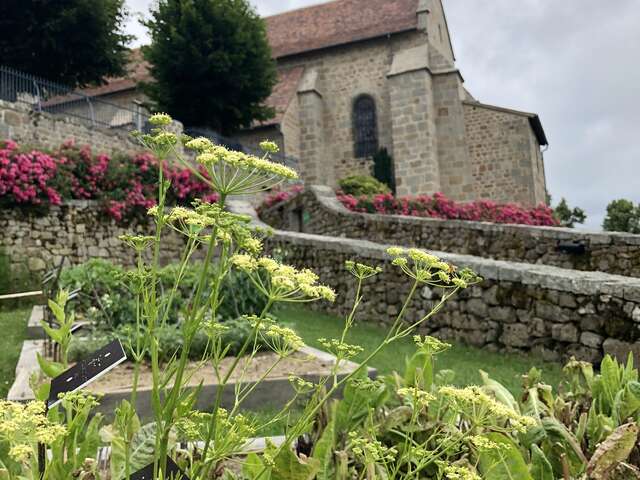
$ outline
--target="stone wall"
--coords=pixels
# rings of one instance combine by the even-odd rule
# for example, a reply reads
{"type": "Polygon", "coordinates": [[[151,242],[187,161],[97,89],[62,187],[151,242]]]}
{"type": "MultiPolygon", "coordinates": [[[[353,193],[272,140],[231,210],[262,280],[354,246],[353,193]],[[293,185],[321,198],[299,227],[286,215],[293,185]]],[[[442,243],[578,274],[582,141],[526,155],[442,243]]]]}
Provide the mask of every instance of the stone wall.
{"type": "Polygon", "coordinates": [[[540,150],[530,124],[528,117],[478,105],[464,104],[464,117],[469,157],[468,168],[471,174],[474,199],[482,198],[497,201],[515,202],[525,205],[534,205],[546,202],[544,189],[545,181],[540,150]]]}
{"type": "Polygon", "coordinates": [[[326,187],[310,186],[305,193],[283,204],[261,212],[262,219],[274,228],[326,235],[365,239],[378,242],[474,255],[496,259],[549,265],[585,271],[598,271],[627,276],[640,277],[640,235],[617,233],[592,233],[571,229],[548,227],[537,227],[384,215],[361,214],[349,211],[337,200],[333,191],[326,187]],[[574,249],[566,254],[561,248],[574,249]]]}
{"type": "MultiPolygon", "coordinates": [[[[58,264],[62,256],[67,257],[68,264],[78,264],[93,258],[101,258],[126,266],[132,266],[135,261],[134,251],[117,238],[124,234],[152,234],[152,226],[143,222],[134,222],[129,225],[121,225],[108,218],[97,203],[89,201],[72,201],[63,205],[52,207],[46,215],[29,214],[16,208],[0,209],[0,249],[10,257],[13,268],[26,268],[33,273],[39,273],[58,264]]],[[[176,234],[171,233],[163,243],[163,262],[177,261],[184,245],[183,240],[176,234]]]]}
{"type": "Polygon", "coordinates": [[[0,139],[10,138],[21,144],[46,149],[57,149],[65,140],[73,139],[80,145],[89,144],[96,152],[111,153],[118,151],[124,151],[141,150],[140,145],[132,138],[126,130],[118,129],[93,128],[79,119],[45,113],[32,112],[28,105],[8,102],[0,100],[0,139]]]}
{"type": "MultiPolygon", "coordinates": [[[[640,279],[595,272],[583,272],[542,265],[536,265],[487,259],[474,256],[433,252],[455,266],[472,268],[485,279],[482,283],[462,292],[424,325],[422,331],[443,339],[459,341],[496,351],[533,352],[548,360],[565,360],[572,355],[596,363],[608,352],[623,360],[630,351],[640,360],[640,279]]],[[[356,259],[362,262],[383,267],[383,272],[373,281],[368,282],[363,292],[364,298],[357,316],[359,320],[389,325],[395,319],[410,288],[410,279],[390,263],[384,245],[368,241],[277,230],[265,245],[268,252],[275,252],[287,262],[298,267],[310,267],[319,274],[321,281],[335,288],[339,296],[335,303],[314,303],[312,307],[340,315],[346,315],[352,307],[355,284],[344,268],[344,261],[356,259]]],[[[428,313],[441,294],[437,290],[423,287],[406,310],[406,322],[417,321],[428,313]]],[[[234,211],[251,214],[253,209],[247,204],[232,206],[234,211]]]]}

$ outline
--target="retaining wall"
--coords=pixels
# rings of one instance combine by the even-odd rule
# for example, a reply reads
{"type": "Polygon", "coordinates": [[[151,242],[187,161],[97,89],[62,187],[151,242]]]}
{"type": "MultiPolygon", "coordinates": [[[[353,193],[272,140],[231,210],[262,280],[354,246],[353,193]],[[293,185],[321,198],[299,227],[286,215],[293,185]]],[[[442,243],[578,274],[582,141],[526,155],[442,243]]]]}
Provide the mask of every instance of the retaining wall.
{"type": "Polygon", "coordinates": [[[389,215],[368,214],[349,211],[337,199],[331,188],[312,185],[302,194],[284,203],[260,212],[261,219],[276,229],[368,240],[478,256],[496,259],[547,265],[586,271],[597,271],[628,276],[640,277],[640,235],[617,233],[585,232],[573,229],[550,227],[536,227],[389,215]]]}
{"type": "MultiPolygon", "coordinates": [[[[424,325],[423,332],[445,339],[454,340],[497,351],[535,352],[548,360],[563,360],[571,356],[597,363],[606,352],[623,359],[631,351],[640,360],[640,279],[597,272],[579,271],[544,265],[536,265],[483,258],[469,255],[433,252],[458,267],[470,267],[485,278],[481,284],[464,291],[424,325]]],[[[361,239],[351,239],[278,230],[266,243],[267,252],[276,252],[288,262],[299,267],[308,267],[318,272],[322,281],[338,289],[338,299],[334,304],[316,303],[313,307],[344,316],[351,309],[355,286],[344,268],[344,261],[352,259],[383,266],[384,270],[366,289],[358,318],[388,325],[395,318],[410,287],[410,279],[389,263],[385,245],[361,239]]],[[[424,316],[438,298],[439,292],[424,287],[407,310],[407,321],[415,321],[424,316]]],[[[251,206],[235,204],[234,211],[251,214],[251,206]]]]}
{"type": "MultiPolygon", "coordinates": [[[[93,258],[102,258],[126,266],[133,265],[135,261],[135,252],[117,238],[124,234],[152,234],[153,225],[145,221],[134,221],[128,225],[119,224],[109,217],[96,201],[70,201],[62,205],[50,207],[46,215],[39,215],[32,212],[28,213],[17,208],[0,209],[0,249],[11,258],[12,267],[25,267],[31,272],[40,272],[57,264],[62,256],[66,256],[70,264],[78,264],[93,258]]],[[[178,234],[170,233],[163,242],[162,261],[166,262],[179,259],[185,242],[178,234]]]]}

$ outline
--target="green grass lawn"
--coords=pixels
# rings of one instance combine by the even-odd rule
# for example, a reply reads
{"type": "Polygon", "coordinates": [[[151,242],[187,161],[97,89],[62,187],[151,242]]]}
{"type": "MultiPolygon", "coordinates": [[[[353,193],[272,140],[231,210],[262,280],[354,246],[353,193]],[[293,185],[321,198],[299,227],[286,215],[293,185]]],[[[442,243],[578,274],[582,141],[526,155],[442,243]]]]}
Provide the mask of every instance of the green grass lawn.
{"type": "Polygon", "coordinates": [[[26,330],[27,320],[30,309],[24,308],[8,311],[0,311],[0,398],[5,398],[14,379],[15,369],[23,343],[26,337],[26,330]]]}
{"type": "MultiPolygon", "coordinates": [[[[478,369],[486,371],[491,377],[501,383],[515,394],[520,394],[521,375],[526,373],[531,367],[535,366],[543,371],[543,379],[551,385],[557,386],[561,378],[561,366],[543,361],[531,355],[523,355],[495,353],[461,344],[454,344],[451,349],[437,356],[436,369],[450,369],[456,371],[455,384],[462,386],[482,383],[478,369]]],[[[343,319],[332,316],[300,309],[286,309],[278,312],[278,316],[282,322],[294,328],[309,346],[320,348],[317,338],[340,338],[343,327],[343,319]]],[[[405,338],[391,345],[384,350],[372,361],[370,366],[375,367],[380,375],[386,375],[394,371],[403,372],[406,359],[417,350],[411,338],[405,338]]],[[[381,327],[361,321],[353,327],[347,339],[349,343],[360,345],[365,349],[359,358],[363,358],[380,344],[387,332],[381,327]]]]}

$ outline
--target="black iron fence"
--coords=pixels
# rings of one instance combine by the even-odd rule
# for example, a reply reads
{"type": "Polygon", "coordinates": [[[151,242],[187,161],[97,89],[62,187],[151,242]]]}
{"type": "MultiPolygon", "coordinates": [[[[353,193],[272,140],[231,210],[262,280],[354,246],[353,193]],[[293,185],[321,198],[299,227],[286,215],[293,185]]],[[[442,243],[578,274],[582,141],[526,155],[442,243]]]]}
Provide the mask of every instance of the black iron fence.
{"type": "Polygon", "coordinates": [[[144,130],[148,117],[143,107],[134,103],[127,105],[113,103],[57,83],[15,70],[5,66],[0,66],[0,99],[6,101],[27,104],[35,111],[62,115],[75,118],[93,127],[98,127],[130,130],[134,129],[144,130]]]}
{"type": "MultiPolygon", "coordinates": [[[[90,126],[114,129],[148,131],[148,112],[140,105],[133,103],[126,105],[111,102],[87,93],[0,65],[0,100],[26,104],[34,111],[66,116],[74,118],[90,126]]],[[[185,133],[194,137],[201,136],[208,138],[214,142],[232,149],[256,155],[262,155],[258,148],[243,144],[232,138],[225,137],[212,130],[204,128],[185,128],[185,133]]],[[[298,158],[281,154],[272,154],[272,160],[294,169],[298,168],[298,158]]]]}

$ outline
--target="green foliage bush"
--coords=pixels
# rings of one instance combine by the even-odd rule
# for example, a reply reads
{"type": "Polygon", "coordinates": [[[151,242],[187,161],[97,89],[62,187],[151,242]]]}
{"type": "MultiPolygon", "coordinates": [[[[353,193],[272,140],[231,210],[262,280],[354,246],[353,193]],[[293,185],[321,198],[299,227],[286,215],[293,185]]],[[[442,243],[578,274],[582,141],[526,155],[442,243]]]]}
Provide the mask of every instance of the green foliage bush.
{"type": "MultiPolygon", "coordinates": [[[[80,294],[74,302],[75,311],[101,329],[113,329],[135,322],[136,314],[135,296],[128,286],[126,280],[126,269],[102,259],[92,259],[84,264],[63,270],[60,280],[60,287],[67,290],[82,289],[80,294]]],[[[218,315],[225,321],[244,315],[258,315],[267,303],[247,277],[236,272],[231,272],[224,280],[222,301],[218,309],[218,315]]],[[[173,324],[177,323],[192,299],[201,269],[200,265],[190,265],[186,269],[177,291],[167,320],[173,324]]],[[[171,289],[178,275],[178,265],[169,265],[159,270],[159,288],[162,293],[171,289]]],[[[209,295],[208,290],[201,295],[209,295]]],[[[211,281],[214,274],[210,272],[211,281]]]]}
{"type": "Polygon", "coordinates": [[[631,201],[624,199],[611,201],[607,207],[607,213],[603,223],[604,230],[609,231],[625,232],[637,234],[640,234],[640,204],[636,205],[631,201]]]}
{"type": "Polygon", "coordinates": [[[571,208],[565,198],[562,198],[559,204],[554,209],[554,215],[559,222],[561,226],[569,228],[574,228],[576,224],[584,224],[587,218],[587,216],[584,210],[578,207],[571,208]]]}
{"type": "Polygon", "coordinates": [[[127,43],[133,38],[123,32],[127,16],[124,0],[87,0],[43,1],[3,0],[0,4],[0,57],[2,64],[50,80],[74,86],[92,83],[101,84],[106,76],[124,75],[128,52],[127,43]]]}
{"type": "Polygon", "coordinates": [[[340,189],[344,194],[356,196],[371,196],[373,195],[389,193],[390,191],[389,187],[375,178],[367,175],[352,175],[339,180],[338,184],[340,189]]]}
{"type": "Polygon", "coordinates": [[[148,63],[153,80],[143,87],[157,110],[169,112],[187,126],[209,127],[224,134],[229,134],[243,127],[249,127],[254,120],[267,120],[274,115],[273,109],[265,106],[263,101],[270,95],[277,78],[275,65],[267,39],[264,21],[247,0],[199,0],[186,2],[181,0],[160,0],[152,10],[150,20],[146,23],[151,36],[151,44],[141,48],[148,63]]]}

